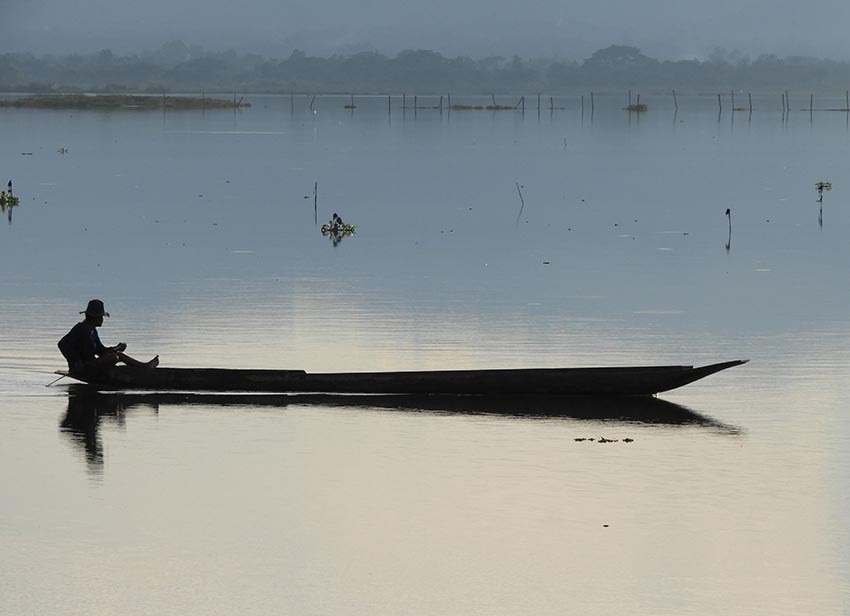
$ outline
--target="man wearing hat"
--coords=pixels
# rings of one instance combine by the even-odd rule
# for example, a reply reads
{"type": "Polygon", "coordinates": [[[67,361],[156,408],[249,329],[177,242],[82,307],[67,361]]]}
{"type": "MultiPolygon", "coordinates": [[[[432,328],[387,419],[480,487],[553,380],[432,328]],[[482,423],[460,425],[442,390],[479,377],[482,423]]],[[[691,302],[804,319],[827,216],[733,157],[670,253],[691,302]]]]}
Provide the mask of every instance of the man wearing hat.
{"type": "Polygon", "coordinates": [[[80,314],[85,314],[85,319],[77,324],[59,341],[58,346],[62,354],[68,362],[69,372],[73,375],[85,375],[89,376],[99,373],[120,362],[131,366],[155,368],[159,362],[158,356],[147,362],[141,362],[124,354],[127,345],[123,342],[113,347],[106,347],[101,343],[96,328],[103,325],[103,316],[110,317],[109,313],[105,311],[104,304],[100,299],[92,299],[80,314]]]}

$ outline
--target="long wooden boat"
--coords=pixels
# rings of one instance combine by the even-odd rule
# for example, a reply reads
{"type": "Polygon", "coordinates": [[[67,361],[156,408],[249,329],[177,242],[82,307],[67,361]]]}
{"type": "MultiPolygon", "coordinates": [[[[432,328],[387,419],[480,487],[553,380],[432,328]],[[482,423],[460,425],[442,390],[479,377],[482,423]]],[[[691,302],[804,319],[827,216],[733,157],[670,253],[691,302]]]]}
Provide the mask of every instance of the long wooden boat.
{"type": "Polygon", "coordinates": [[[257,370],[202,368],[144,368],[117,366],[105,373],[92,378],[56,372],[104,389],[174,391],[222,391],[237,392],[403,394],[580,396],[646,396],[680,387],[725,369],[742,364],[749,360],[735,360],[698,367],[674,366],[519,369],[337,373],[310,373],[299,370],[257,370]]]}

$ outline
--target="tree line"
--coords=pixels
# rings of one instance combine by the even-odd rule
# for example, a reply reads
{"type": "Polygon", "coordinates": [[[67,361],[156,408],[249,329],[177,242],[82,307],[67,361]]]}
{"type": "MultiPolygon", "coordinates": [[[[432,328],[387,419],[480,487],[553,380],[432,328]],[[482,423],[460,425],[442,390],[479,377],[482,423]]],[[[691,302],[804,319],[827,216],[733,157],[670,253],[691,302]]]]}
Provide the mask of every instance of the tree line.
{"type": "Polygon", "coordinates": [[[488,93],[567,92],[590,88],[626,88],[733,89],[810,88],[814,90],[844,90],[850,87],[850,62],[799,56],[782,57],[766,53],[754,59],[718,50],[704,60],[659,60],[645,55],[637,47],[614,45],[598,50],[582,61],[527,59],[498,56],[477,59],[461,56],[451,58],[429,50],[404,50],[392,58],[373,50],[347,56],[315,57],[296,49],[284,60],[231,51],[211,52],[178,41],[166,44],[155,53],[118,56],[109,50],[86,54],[36,56],[28,53],[0,53],[0,90],[26,92],[228,92],[397,93],[402,91],[424,93],[488,93]]]}

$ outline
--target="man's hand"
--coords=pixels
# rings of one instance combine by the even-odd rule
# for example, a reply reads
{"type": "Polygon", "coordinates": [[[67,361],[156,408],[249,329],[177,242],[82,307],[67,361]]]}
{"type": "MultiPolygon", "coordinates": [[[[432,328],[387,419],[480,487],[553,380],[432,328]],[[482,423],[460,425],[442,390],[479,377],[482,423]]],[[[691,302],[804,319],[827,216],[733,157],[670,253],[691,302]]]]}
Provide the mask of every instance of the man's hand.
{"type": "Polygon", "coordinates": [[[122,353],[126,350],[127,346],[125,343],[122,342],[112,348],[117,352],[122,353]]]}

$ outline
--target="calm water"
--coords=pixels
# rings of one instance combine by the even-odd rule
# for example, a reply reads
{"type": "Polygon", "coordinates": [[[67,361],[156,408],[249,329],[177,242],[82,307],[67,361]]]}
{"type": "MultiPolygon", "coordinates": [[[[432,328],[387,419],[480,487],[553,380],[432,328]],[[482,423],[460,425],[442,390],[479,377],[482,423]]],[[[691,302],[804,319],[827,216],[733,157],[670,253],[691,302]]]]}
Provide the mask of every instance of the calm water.
{"type": "Polygon", "coordinates": [[[348,98],[321,97],[312,114],[304,97],[254,97],[244,112],[107,113],[0,110],[0,181],[12,179],[20,204],[0,226],[0,495],[0,613],[7,614],[802,614],[850,614],[850,417],[850,171],[850,134],[845,113],[780,113],[778,96],[756,99],[756,112],[718,113],[712,98],[673,101],[644,97],[650,112],[628,117],[619,97],[598,97],[593,115],[573,97],[553,113],[469,112],[387,109],[386,98],[359,98],[354,113],[342,109],[348,98]],[[665,395],[651,408],[626,402],[611,408],[517,409],[515,415],[493,415],[485,408],[419,410],[352,400],[179,399],[124,396],[81,397],[62,383],[45,388],[63,362],[55,346],[91,297],[102,297],[112,315],[100,332],[107,345],[125,341],[139,359],[159,353],[163,365],[299,368],[315,371],[684,363],[750,358],[751,363],[665,395]],[[357,233],[334,246],[317,228],[337,211],[357,233]],[[814,183],[833,182],[820,209],[814,183]],[[652,412],[672,409],[678,422],[652,420],[652,412]]]}

